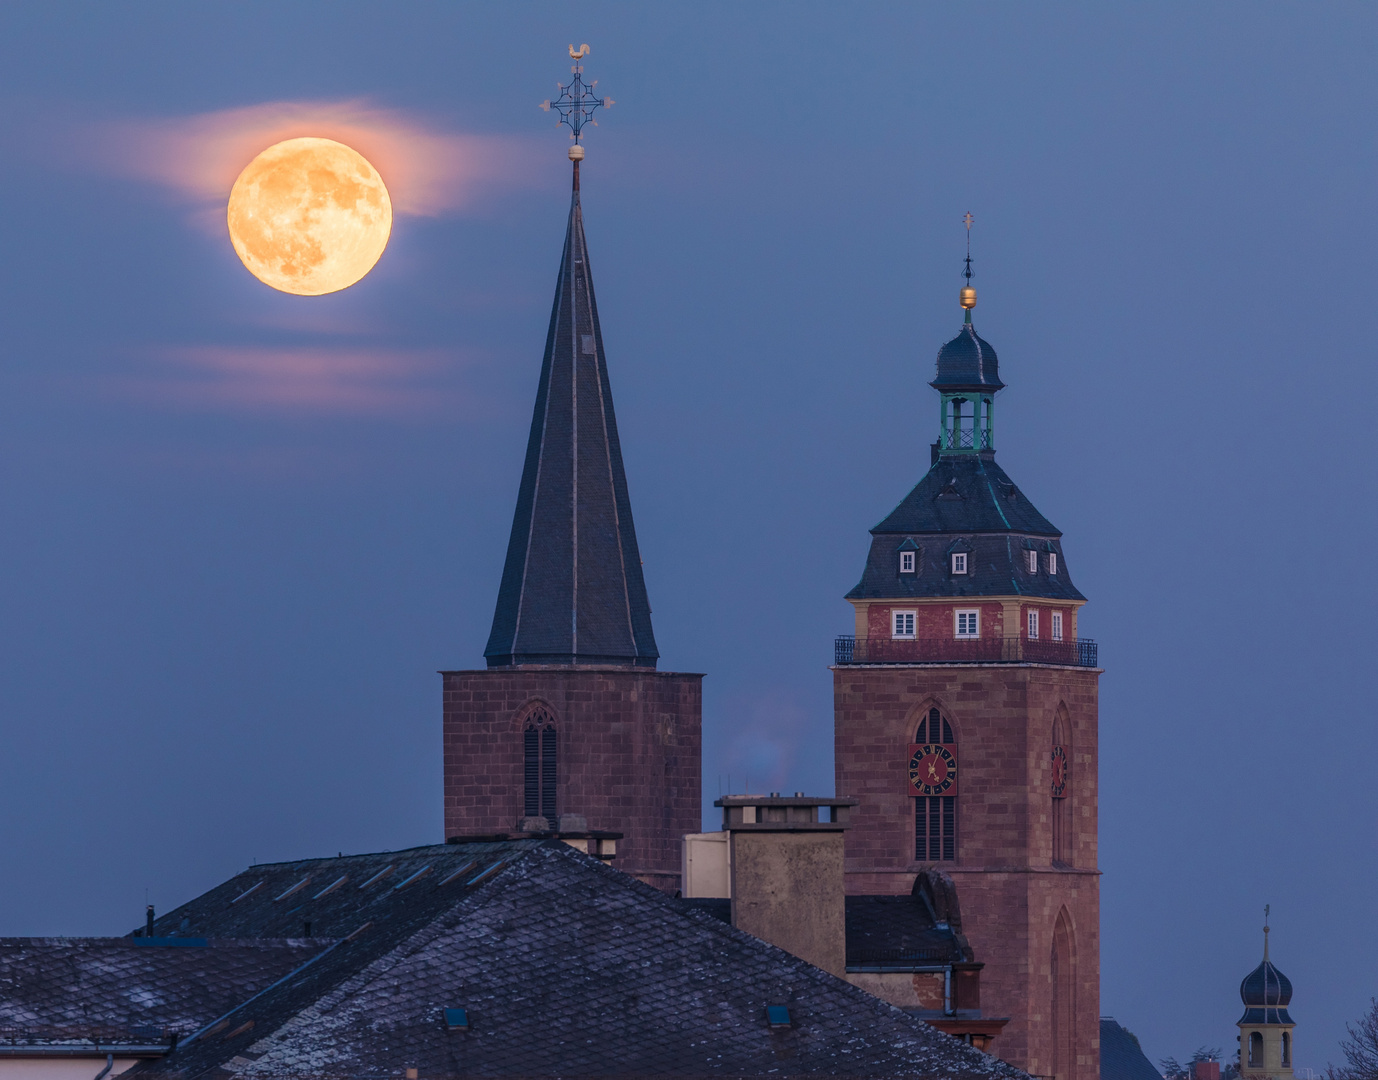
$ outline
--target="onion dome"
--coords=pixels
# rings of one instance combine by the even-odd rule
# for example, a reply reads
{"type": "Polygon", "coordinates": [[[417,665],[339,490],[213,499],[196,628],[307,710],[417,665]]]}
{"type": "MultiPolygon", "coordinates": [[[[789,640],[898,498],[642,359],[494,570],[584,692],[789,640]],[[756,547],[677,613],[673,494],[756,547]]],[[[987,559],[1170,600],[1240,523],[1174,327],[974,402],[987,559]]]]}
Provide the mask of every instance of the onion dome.
{"type": "Polygon", "coordinates": [[[1240,995],[1246,1011],[1239,1024],[1293,1024],[1287,1010],[1292,994],[1292,986],[1289,979],[1266,957],[1242,982],[1240,988],[1240,995]]]}
{"type": "Polygon", "coordinates": [[[972,323],[966,322],[957,336],[941,347],[937,359],[937,376],[929,385],[941,391],[963,390],[995,392],[1004,387],[999,377],[997,355],[992,346],[977,335],[972,323]]]}

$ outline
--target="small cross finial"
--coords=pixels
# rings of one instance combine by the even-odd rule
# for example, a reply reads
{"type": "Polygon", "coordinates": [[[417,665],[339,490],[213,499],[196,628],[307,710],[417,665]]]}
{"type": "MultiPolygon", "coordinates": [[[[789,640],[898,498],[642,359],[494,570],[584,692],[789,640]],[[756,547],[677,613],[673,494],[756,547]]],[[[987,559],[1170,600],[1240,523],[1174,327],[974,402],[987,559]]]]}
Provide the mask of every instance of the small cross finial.
{"type": "Polygon", "coordinates": [[[1269,922],[1270,910],[1270,905],[1265,905],[1264,946],[1264,960],[1267,961],[1269,957],[1268,942],[1268,936],[1270,932],[1269,922]]]}
{"type": "Polygon", "coordinates": [[[965,309],[965,322],[971,324],[971,309],[976,305],[976,291],[971,285],[972,271],[971,267],[970,230],[975,217],[968,211],[962,219],[967,231],[967,250],[963,275],[966,280],[966,284],[960,291],[959,305],[965,309]]]}
{"type": "Polygon", "coordinates": [[[972,214],[968,211],[964,216],[963,220],[967,233],[967,251],[965,261],[965,265],[964,276],[969,285],[972,276],[971,263],[970,238],[970,233],[974,218],[972,214]]]}
{"type": "Polygon", "coordinates": [[[548,112],[553,108],[559,115],[557,126],[564,124],[571,129],[571,138],[576,146],[580,145],[581,133],[584,126],[591,123],[595,125],[594,113],[598,107],[611,107],[614,103],[612,99],[598,97],[592,92],[598,81],[586,82],[583,78],[583,65],[579,62],[591,52],[586,42],[577,49],[571,44],[569,48],[569,55],[576,63],[571,69],[573,77],[569,84],[557,84],[560,91],[558,98],[544,101],[539,107],[548,112]]]}

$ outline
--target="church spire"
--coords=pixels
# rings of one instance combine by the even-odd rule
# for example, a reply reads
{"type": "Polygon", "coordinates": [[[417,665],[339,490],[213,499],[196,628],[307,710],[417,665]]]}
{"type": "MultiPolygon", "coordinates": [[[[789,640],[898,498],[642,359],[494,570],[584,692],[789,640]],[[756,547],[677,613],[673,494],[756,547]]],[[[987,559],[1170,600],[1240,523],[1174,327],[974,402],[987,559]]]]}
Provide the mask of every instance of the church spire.
{"type": "Polygon", "coordinates": [[[485,653],[489,668],[516,664],[625,665],[654,668],[658,659],[622,460],[580,205],[579,168],[585,153],[579,135],[595,109],[613,102],[593,97],[579,61],[589,50],[570,47],[574,78],[546,108],[556,108],[575,139],[568,153],[574,169],[571,205],[523,473],[492,629],[485,653]]]}

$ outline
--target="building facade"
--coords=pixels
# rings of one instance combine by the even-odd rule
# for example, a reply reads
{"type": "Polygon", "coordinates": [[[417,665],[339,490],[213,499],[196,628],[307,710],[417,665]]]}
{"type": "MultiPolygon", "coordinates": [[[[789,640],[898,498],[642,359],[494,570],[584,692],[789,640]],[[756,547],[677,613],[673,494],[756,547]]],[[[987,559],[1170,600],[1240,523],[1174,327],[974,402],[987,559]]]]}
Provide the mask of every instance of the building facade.
{"type": "Polygon", "coordinates": [[[443,671],[445,835],[450,836],[592,828],[620,831],[619,867],[671,893],[679,887],[681,836],[699,830],[701,809],[701,674],[657,672],[658,658],[621,453],[581,211],[578,172],[584,149],[571,149],[574,183],[567,231],[514,520],[483,670],[443,671]]]}
{"type": "Polygon", "coordinates": [[[994,399],[1001,387],[996,351],[976,333],[971,317],[976,294],[969,286],[961,292],[966,318],[960,334],[940,349],[933,386],[940,394],[940,424],[929,471],[893,512],[874,528],[862,581],[846,596],[855,609],[855,634],[838,639],[834,668],[836,793],[859,799],[847,837],[847,894],[906,894],[920,872],[936,869],[950,875],[960,896],[966,936],[983,962],[982,1004],[985,1015],[1009,1017],[991,1052],[1033,1074],[1065,1080],[1094,1080],[1099,1070],[1099,899],[1097,857],[1098,656],[1094,643],[1078,637],[1078,612],[1086,600],[1071,582],[1059,533],[994,460],[994,399]]]}

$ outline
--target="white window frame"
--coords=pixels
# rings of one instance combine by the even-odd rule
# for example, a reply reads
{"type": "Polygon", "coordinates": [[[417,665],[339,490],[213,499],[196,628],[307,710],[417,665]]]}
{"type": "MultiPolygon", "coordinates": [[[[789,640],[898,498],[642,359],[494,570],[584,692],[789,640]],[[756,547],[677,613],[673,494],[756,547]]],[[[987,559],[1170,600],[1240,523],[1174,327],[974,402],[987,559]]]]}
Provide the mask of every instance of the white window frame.
{"type": "Polygon", "coordinates": [[[911,550],[904,550],[899,553],[899,573],[916,573],[915,558],[915,551],[911,550]]]}
{"type": "Polygon", "coordinates": [[[1048,572],[1050,576],[1056,576],[1058,571],[1058,557],[1056,552],[1050,552],[1048,555],[1048,572]]]}
{"type": "Polygon", "coordinates": [[[1055,611],[1051,613],[1051,640],[1059,642],[1063,640],[1063,613],[1059,611],[1055,611]]]}
{"type": "Polygon", "coordinates": [[[1037,552],[1032,549],[1026,549],[1025,562],[1027,571],[1032,574],[1037,574],[1037,552]]]}
{"type": "Polygon", "coordinates": [[[1036,608],[1029,608],[1026,613],[1026,631],[1028,640],[1034,641],[1039,640],[1040,633],[1039,618],[1039,610],[1036,608]]]}
{"type": "Polygon", "coordinates": [[[892,639],[910,640],[915,638],[916,621],[916,610],[892,610],[891,617],[892,639]]]}
{"type": "Polygon", "coordinates": [[[954,635],[957,639],[970,640],[980,638],[980,608],[976,609],[954,609],[954,635]]]}
{"type": "Polygon", "coordinates": [[[965,552],[954,552],[951,556],[951,572],[955,575],[966,575],[968,572],[968,554],[965,552]]]}

